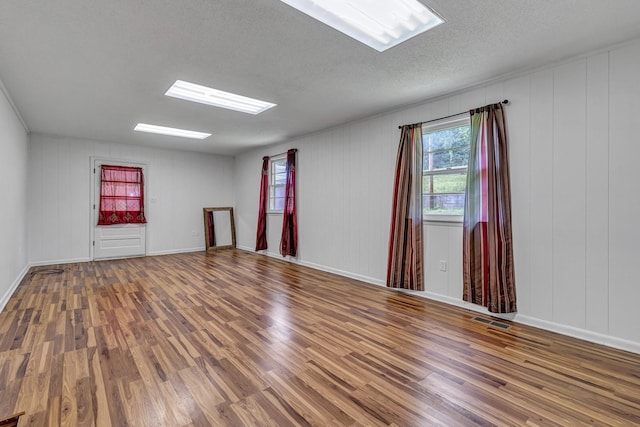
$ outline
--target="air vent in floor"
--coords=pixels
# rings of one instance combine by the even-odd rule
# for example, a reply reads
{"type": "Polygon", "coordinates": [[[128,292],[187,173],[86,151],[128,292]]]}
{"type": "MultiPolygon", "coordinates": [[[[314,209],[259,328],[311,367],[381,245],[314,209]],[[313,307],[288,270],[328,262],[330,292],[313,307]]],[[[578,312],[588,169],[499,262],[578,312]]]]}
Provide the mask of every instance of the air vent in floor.
{"type": "Polygon", "coordinates": [[[511,326],[500,322],[494,321],[480,317],[477,316],[472,318],[473,321],[497,327],[502,329],[507,330],[511,328],[511,326]]]}

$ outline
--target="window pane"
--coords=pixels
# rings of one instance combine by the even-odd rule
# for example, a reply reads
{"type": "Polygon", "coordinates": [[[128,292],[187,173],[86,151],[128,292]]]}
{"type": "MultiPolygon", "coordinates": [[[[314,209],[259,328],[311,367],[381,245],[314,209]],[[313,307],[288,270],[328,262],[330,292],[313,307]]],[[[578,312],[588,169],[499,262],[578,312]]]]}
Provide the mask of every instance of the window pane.
{"type": "Polygon", "coordinates": [[[283,210],[284,208],[284,198],[275,198],[274,201],[274,210],[283,210]]]}
{"type": "Polygon", "coordinates": [[[465,167],[468,165],[469,151],[468,145],[467,147],[443,151],[426,153],[424,156],[423,170],[428,171],[438,170],[458,167],[465,167]]]}
{"type": "Polygon", "coordinates": [[[468,146],[470,139],[470,125],[464,125],[462,126],[440,130],[433,132],[425,133],[423,136],[423,146],[425,152],[446,149],[468,146]]]}
{"type": "Polygon", "coordinates": [[[276,185],[282,185],[286,184],[286,174],[284,173],[274,174],[274,180],[273,184],[276,185]]]}
{"type": "Polygon", "coordinates": [[[465,173],[437,175],[429,175],[423,176],[423,194],[434,193],[464,193],[466,186],[466,170],[465,173]]]}
{"type": "Polygon", "coordinates": [[[466,166],[468,162],[470,138],[470,125],[464,125],[457,127],[430,132],[423,135],[423,167],[425,171],[442,169],[461,166],[466,166]]]}
{"type": "Polygon", "coordinates": [[[274,211],[282,211],[284,207],[285,187],[287,175],[286,172],[286,159],[282,158],[276,160],[272,159],[270,168],[269,203],[269,210],[274,211]]]}
{"type": "Polygon", "coordinates": [[[286,160],[279,160],[272,163],[272,178],[271,180],[272,184],[286,184],[286,160]]]}
{"type": "Polygon", "coordinates": [[[461,120],[451,128],[436,130],[431,132],[425,131],[423,135],[423,169],[426,173],[423,177],[423,213],[429,215],[463,215],[470,140],[470,126],[467,120],[461,120]],[[433,174],[429,172],[438,172],[433,174]]]}
{"type": "Polygon", "coordinates": [[[465,195],[464,194],[423,194],[423,214],[428,215],[464,215],[464,205],[465,195]]]}
{"type": "Polygon", "coordinates": [[[126,184],[126,195],[129,197],[140,197],[140,186],[137,184],[126,184]]]}

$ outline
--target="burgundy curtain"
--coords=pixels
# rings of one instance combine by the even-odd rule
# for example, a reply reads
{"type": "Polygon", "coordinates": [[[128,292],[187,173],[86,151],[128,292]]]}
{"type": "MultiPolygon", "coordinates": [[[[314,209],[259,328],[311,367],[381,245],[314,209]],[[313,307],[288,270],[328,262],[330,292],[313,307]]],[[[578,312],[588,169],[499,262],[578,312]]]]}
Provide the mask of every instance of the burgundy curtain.
{"type": "Polygon", "coordinates": [[[101,165],[100,201],[98,225],[111,225],[131,223],[147,223],[144,212],[144,184],[142,168],[138,167],[115,166],[109,165],[101,165]]]}
{"type": "Polygon", "coordinates": [[[267,216],[266,212],[268,200],[269,174],[269,157],[265,156],[263,159],[261,174],[260,186],[259,207],[256,240],[256,246],[255,251],[263,250],[267,250],[267,245],[266,222],[267,216]]]}
{"type": "Polygon", "coordinates": [[[286,175],[285,198],[285,204],[283,212],[283,218],[282,233],[280,245],[280,253],[284,256],[288,255],[295,257],[297,253],[297,238],[296,195],[296,149],[292,149],[287,151],[286,162],[286,175]]]}
{"type": "Polygon", "coordinates": [[[403,125],[398,149],[395,178],[387,273],[387,286],[393,288],[399,288],[424,291],[423,264],[423,226],[422,203],[422,133],[421,124],[403,125]]]}
{"type": "Polygon", "coordinates": [[[471,139],[464,216],[463,241],[463,277],[464,281],[463,300],[487,307],[490,312],[505,313],[517,312],[512,243],[511,204],[506,129],[502,104],[492,104],[471,111],[471,139]]]}

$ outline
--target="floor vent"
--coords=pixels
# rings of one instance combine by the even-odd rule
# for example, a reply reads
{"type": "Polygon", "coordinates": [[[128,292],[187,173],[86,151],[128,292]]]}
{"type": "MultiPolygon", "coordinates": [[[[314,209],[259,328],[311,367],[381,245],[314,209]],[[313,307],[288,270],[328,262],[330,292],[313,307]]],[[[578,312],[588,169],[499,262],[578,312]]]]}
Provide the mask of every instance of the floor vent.
{"type": "Polygon", "coordinates": [[[473,321],[497,327],[504,330],[507,330],[511,328],[511,326],[504,323],[499,322],[476,316],[472,318],[473,321]]]}
{"type": "Polygon", "coordinates": [[[43,268],[45,269],[40,269],[32,271],[31,274],[32,276],[38,274],[50,275],[57,274],[62,274],[65,270],[61,268],[43,268]]]}

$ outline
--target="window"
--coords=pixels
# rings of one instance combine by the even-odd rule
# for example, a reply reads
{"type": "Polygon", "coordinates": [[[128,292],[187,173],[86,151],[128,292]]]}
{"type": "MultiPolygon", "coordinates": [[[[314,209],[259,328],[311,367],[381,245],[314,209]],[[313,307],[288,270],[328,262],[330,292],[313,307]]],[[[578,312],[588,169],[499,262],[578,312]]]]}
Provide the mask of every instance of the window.
{"type": "Polygon", "coordinates": [[[147,222],[144,213],[144,189],[143,170],[139,167],[133,167],[109,165],[102,164],[101,172],[99,215],[98,225],[111,225],[133,223],[139,223],[143,224],[147,222]]]}
{"type": "Polygon", "coordinates": [[[285,191],[287,174],[286,173],[286,158],[282,156],[270,158],[269,183],[269,212],[282,212],[285,204],[285,191]]]}
{"type": "Polygon", "coordinates": [[[423,187],[422,191],[423,213],[426,219],[443,219],[449,216],[462,216],[464,212],[465,194],[470,142],[470,128],[469,117],[448,121],[423,126],[423,187]]]}

